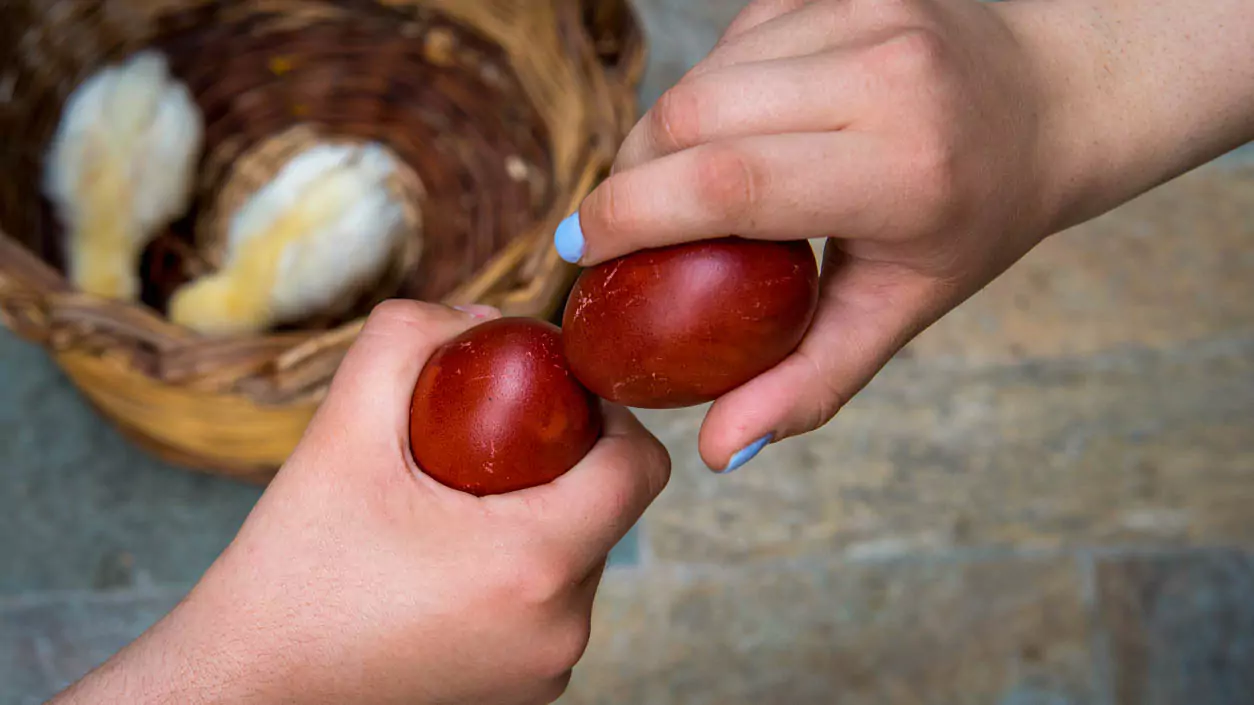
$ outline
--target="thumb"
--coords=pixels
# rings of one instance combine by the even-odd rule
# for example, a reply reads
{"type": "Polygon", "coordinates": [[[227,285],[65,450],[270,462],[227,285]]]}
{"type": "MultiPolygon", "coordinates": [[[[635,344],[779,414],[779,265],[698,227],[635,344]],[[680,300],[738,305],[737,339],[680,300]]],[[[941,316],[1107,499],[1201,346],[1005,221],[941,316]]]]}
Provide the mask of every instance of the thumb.
{"type": "Polygon", "coordinates": [[[411,300],[389,300],[380,304],[372,311],[338,369],[326,397],[310,425],[306,437],[318,439],[320,453],[330,452],[335,445],[351,445],[351,454],[358,456],[370,448],[392,453],[407,441],[411,397],[421,369],[439,346],[477,324],[500,315],[495,309],[477,306],[462,310],[411,300]]]}
{"type": "Polygon", "coordinates": [[[904,267],[845,258],[833,241],[827,242],[821,297],[810,331],[794,353],[777,366],[717,400],[707,414],[700,433],[699,448],[704,462],[715,471],[730,472],[746,464],[767,444],[814,430],[829,422],[848,401],[865,386],[898,351],[939,315],[938,302],[947,299],[937,281],[904,267]]]}
{"type": "Polygon", "coordinates": [[[667,485],[671,470],[670,456],[664,446],[624,407],[604,402],[604,429],[600,440],[579,464],[550,483],[511,494],[486,498],[495,511],[513,513],[536,529],[576,573],[585,574],[595,570],[613,547],[620,541],[667,485]]]}

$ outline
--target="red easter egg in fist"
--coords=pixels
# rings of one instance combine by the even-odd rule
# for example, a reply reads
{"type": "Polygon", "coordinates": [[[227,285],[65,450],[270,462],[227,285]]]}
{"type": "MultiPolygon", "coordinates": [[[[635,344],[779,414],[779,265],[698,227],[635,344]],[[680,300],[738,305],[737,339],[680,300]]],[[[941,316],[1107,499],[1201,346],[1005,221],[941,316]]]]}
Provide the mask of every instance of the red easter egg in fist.
{"type": "Polygon", "coordinates": [[[576,377],[593,392],[607,400],[637,408],[679,408],[712,401],[780,363],[798,346],[808,328],[818,301],[818,268],[809,242],[770,242],[728,237],[637,252],[585,270],[574,286],[564,314],[563,333],[567,358],[576,377]]]}
{"type": "Polygon", "coordinates": [[[573,377],[564,358],[561,331],[550,323],[527,318],[502,318],[483,323],[454,338],[436,351],[420,373],[411,403],[410,442],[415,461],[425,473],[447,486],[479,496],[505,493],[545,484],[567,472],[587,454],[600,436],[602,420],[599,401],[573,377]]]}

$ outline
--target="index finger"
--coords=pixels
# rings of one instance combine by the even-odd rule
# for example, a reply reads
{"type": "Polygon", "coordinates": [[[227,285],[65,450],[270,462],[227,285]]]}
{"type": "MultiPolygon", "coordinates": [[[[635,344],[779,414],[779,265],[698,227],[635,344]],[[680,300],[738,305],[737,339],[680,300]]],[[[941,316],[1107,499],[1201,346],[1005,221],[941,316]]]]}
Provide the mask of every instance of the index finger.
{"type": "Polygon", "coordinates": [[[798,133],[744,137],[699,145],[609,176],[584,200],[577,215],[561,225],[553,239],[561,257],[587,267],[639,250],[731,235],[763,240],[796,240],[829,237],[852,238],[871,237],[900,228],[901,223],[917,216],[929,193],[919,193],[909,150],[887,150],[882,139],[862,133],[839,132],[831,133],[798,133]]]}
{"type": "Polygon", "coordinates": [[[567,473],[547,484],[505,495],[486,497],[496,511],[524,514],[523,520],[533,525],[544,541],[585,572],[591,571],[628,532],[668,483],[671,469],[670,458],[664,446],[625,408],[605,402],[604,407],[604,429],[602,437],[584,459],[567,473]]]}

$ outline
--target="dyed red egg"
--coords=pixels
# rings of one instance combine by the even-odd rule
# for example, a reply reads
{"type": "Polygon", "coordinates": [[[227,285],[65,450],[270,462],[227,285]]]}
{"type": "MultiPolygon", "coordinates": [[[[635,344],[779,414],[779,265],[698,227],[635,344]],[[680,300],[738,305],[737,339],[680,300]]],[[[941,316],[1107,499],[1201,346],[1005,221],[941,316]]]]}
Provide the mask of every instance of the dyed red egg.
{"type": "Polygon", "coordinates": [[[567,472],[587,454],[600,436],[602,421],[600,403],[572,374],[563,355],[562,332],[553,324],[528,318],[503,318],[485,322],[461,334],[438,349],[420,372],[411,404],[410,443],[415,461],[423,471],[444,485],[479,496],[505,493],[545,484],[567,472]]]}
{"type": "Polygon", "coordinates": [[[814,315],[818,297],[818,265],[808,241],[771,242],[730,237],[641,251],[586,269],[575,283],[564,314],[563,331],[566,355],[576,377],[594,393],[610,401],[637,408],[678,408],[709,402],[753,379],[785,359],[801,341],[814,315]]]}

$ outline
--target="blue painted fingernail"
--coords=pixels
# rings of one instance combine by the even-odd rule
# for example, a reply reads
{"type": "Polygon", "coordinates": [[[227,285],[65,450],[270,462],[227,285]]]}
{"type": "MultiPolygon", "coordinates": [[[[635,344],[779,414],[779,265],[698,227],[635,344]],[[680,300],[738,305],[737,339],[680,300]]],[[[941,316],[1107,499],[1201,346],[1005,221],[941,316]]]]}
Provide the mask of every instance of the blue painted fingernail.
{"type": "Polygon", "coordinates": [[[580,223],[580,213],[576,212],[558,224],[554,238],[555,248],[562,259],[570,263],[578,263],[584,253],[584,238],[580,223]]]}
{"type": "Polygon", "coordinates": [[[767,445],[774,439],[774,433],[770,433],[754,442],[733,455],[727,466],[720,474],[725,474],[730,473],[742,467],[756,457],[762,450],[767,445]]]}

